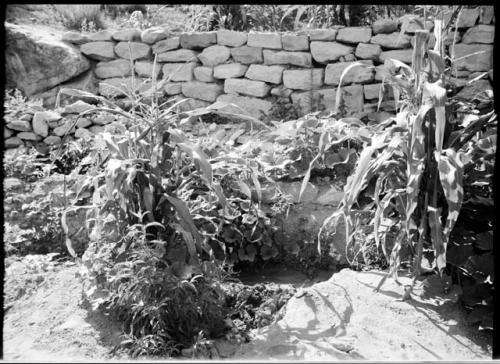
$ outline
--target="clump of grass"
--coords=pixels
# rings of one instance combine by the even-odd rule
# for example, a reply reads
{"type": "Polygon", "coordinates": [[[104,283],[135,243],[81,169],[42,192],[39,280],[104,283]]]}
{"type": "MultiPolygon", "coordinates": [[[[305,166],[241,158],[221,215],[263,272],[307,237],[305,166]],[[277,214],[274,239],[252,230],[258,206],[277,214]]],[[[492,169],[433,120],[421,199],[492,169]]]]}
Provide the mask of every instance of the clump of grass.
{"type": "Polygon", "coordinates": [[[59,5],[55,6],[56,13],[56,17],[59,17],[60,21],[67,29],[72,30],[81,31],[82,29],[86,30],[90,29],[94,31],[105,29],[106,25],[99,5],[95,4],[88,4],[84,5],[59,5]]]}

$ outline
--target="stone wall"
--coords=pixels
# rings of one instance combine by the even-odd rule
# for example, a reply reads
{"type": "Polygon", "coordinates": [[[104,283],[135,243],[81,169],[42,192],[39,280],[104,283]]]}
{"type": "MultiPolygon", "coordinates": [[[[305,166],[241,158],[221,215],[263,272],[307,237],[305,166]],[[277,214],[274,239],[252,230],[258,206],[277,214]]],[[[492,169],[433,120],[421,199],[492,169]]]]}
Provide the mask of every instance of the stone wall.
{"type": "MultiPolygon", "coordinates": [[[[88,59],[100,94],[107,97],[124,97],[123,87],[132,87],[142,92],[150,91],[152,71],[158,80],[169,79],[161,91],[166,96],[192,99],[182,104],[183,110],[206,106],[218,101],[231,103],[239,106],[232,111],[246,113],[257,118],[272,117],[277,105],[292,104],[300,115],[314,110],[334,110],[337,87],[343,70],[355,61],[362,61],[365,66],[354,68],[343,80],[342,102],[345,114],[375,120],[381,83],[387,71],[382,63],[392,57],[410,65],[415,30],[419,29],[415,20],[407,16],[401,19],[376,21],[371,27],[341,27],[333,29],[308,30],[296,33],[246,33],[224,30],[214,32],[171,34],[159,27],[141,31],[137,29],[106,30],[91,34],[69,32],[62,35],[62,41],[75,47],[88,59]]],[[[480,90],[491,89],[493,61],[494,15],[492,5],[463,10],[459,19],[456,43],[452,48],[453,37],[445,39],[446,51],[459,61],[454,62],[452,82],[462,88],[464,98],[474,91],[473,86],[480,90]],[[479,83],[468,85],[467,81],[489,71],[479,83]]],[[[380,110],[393,113],[395,105],[390,91],[386,89],[380,110]]],[[[6,137],[27,138],[26,134],[14,135],[20,130],[7,125],[6,137]]],[[[34,118],[21,132],[33,132],[39,141],[43,135],[36,134],[34,118]]]]}

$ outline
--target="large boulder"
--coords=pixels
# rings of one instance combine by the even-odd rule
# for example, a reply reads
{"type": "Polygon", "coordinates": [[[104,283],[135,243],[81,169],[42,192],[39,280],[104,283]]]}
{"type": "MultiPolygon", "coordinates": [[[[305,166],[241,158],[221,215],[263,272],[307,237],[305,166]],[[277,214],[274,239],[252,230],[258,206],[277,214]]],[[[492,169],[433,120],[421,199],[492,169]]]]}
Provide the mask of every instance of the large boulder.
{"type": "Polygon", "coordinates": [[[34,29],[28,26],[5,23],[5,35],[6,39],[5,62],[6,87],[19,89],[28,96],[50,89],[81,74],[90,68],[90,63],[75,47],[62,41],[56,36],[46,31],[39,29],[34,29]]]}

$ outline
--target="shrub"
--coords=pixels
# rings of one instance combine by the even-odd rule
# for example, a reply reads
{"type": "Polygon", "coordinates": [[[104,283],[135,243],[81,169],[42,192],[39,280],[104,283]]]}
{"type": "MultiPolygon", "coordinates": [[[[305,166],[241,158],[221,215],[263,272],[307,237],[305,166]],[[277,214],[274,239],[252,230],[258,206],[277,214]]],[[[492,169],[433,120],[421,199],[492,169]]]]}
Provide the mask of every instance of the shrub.
{"type": "Polygon", "coordinates": [[[92,5],[89,4],[85,5],[59,5],[55,6],[56,11],[56,15],[67,29],[78,31],[96,31],[106,29],[106,25],[104,21],[100,7],[100,5],[92,5]]]}

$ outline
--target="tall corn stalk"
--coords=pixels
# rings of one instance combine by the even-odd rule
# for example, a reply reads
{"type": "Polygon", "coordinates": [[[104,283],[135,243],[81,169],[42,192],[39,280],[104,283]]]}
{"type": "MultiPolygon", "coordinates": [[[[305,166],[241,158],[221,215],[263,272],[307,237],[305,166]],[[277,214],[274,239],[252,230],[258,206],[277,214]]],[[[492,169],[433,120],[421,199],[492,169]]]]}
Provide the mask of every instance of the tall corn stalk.
{"type": "Polygon", "coordinates": [[[386,278],[391,276],[397,281],[398,272],[401,262],[401,247],[408,246],[413,256],[413,284],[420,273],[423,249],[430,248],[434,253],[434,267],[441,276],[446,266],[446,248],[452,231],[459,214],[463,197],[462,177],[465,154],[461,149],[464,143],[455,143],[455,138],[450,138],[449,131],[453,129],[452,120],[447,118],[446,111],[447,100],[444,76],[445,69],[442,31],[443,20],[436,20],[434,30],[436,41],[433,49],[428,48],[429,32],[425,30],[416,31],[411,67],[396,60],[387,60],[386,64],[392,75],[384,81],[393,87],[398,112],[397,116],[382,123],[372,136],[371,141],[366,143],[358,161],[355,172],[349,177],[344,190],[345,195],[338,209],[323,223],[318,238],[318,248],[320,248],[322,232],[331,223],[337,224],[341,216],[345,220],[346,252],[354,239],[354,221],[360,193],[371,183],[375,183],[373,198],[376,208],[373,220],[375,242],[382,250],[390,265],[389,273],[381,280],[376,290],[380,289],[386,278]],[[388,234],[391,230],[396,232],[392,247],[387,240],[388,234]]]}

